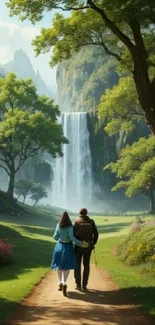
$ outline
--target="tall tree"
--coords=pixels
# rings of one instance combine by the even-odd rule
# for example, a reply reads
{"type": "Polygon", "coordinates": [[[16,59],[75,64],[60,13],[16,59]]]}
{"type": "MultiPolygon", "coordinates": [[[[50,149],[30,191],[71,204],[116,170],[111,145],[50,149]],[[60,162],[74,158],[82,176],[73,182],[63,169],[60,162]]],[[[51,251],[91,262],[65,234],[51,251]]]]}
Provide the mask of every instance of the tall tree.
{"type": "Polygon", "coordinates": [[[75,51],[79,51],[82,46],[89,45],[99,46],[102,50],[116,59],[125,71],[131,71],[135,84],[139,101],[144,113],[144,116],[152,131],[155,135],[155,79],[153,71],[155,66],[155,30],[154,26],[155,20],[155,4],[154,0],[99,0],[84,0],[79,2],[78,0],[59,0],[61,1],[41,0],[36,1],[30,0],[8,0],[7,2],[11,15],[19,15],[20,19],[28,19],[34,23],[42,18],[45,11],[50,11],[54,9],[60,9],[73,12],[70,18],[65,18],[61,15],[57,14],[55,19],[51,28],[42,29],[41,33],[34,42],[35,49],[37,54],[51,50],[52,45],[54,48],[51,64],[55,64],[69,58],[75,51]]]}
{"type": "Polygon", "coordinates": [[[15,178],[17,172],[27,159],[45,151],[49,152],[53,157],[62,156],[62,145],[68,141],[64,136],[62,126],[58,123],[57,118],[60,113],[57,105],[54,105],[53,100],[49,99],[46,97],[39,97],[36,92],[35,88],[29,80],[24,81],[11,74],[6,77],[6,80],[0,80],[0,100],[1,110],[4,112],[2,121],[0,123],[0,143],[2,146],[0,157],[0,167],[5,170],[9,177],[9,184],[8,191],[11,197],[13,197],[15,178]],[[21,89],[18,88],[19,81],[23,83],[21,89]],[[27,93],[27,84],[31,84],[27,93]],[[2,91],[6,86],[6,93],[2,91]],[[12,77],[13,79],[13,86],[12,83],[12,77]]]}
{"type": "Polygon", "coordinates": [[[150,209],[151,213],[155,213],[155,144],[154,137],[150,136],[148,139],[142,138],[137,142],[136,142],[131,146],[128,145],[121,151],[120,156],[116,163],[111,163],[106,166],[105,169],[110,169],[114,174],[115,172],[118,179],[118,182],[114,188],[113,186],[112,192],[123,188],[125,189],[125,193],[127,197],[131,197],[139,194],[143,194],[149,197],[150,201],[150,209]]]}

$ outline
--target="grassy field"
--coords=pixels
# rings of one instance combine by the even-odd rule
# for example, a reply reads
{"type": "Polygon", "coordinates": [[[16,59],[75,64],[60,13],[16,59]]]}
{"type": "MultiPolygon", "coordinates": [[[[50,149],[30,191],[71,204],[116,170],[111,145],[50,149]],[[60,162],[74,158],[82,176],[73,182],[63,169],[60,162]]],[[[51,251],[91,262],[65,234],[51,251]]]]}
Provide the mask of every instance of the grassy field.
{"type": "Polygon", "coordinates": [[[126,237],[124,236],[118,236],[116,237],[110,237],[103,239],[101,239],[97,245],[96,250],[96,255],[97,263],[98,267],[104,267],[108,271],[111,276],[113,280],[124,293],[129,296],[132,302],[140,306],[144,309],[150,314],[155,315],[155,267],[152,268],[151,266],[146,264],[139,266],[129,266],[125,264],[120,261],[119,257],[116,256],[114,248],[126,237]],[[149,271],[151,267],[151,272],[149,271]]]}
{"type": "MultiPolygon", "coordinates": [[[[15,255],[14,263],[9,266],[0,267],[0,324],[15,311],[22,299],[29,294],[34,286],[49,270],[53,246],[52,233],[59,219],[59,214],[61,211],[53,209],[40,207],[34,209],[34,208],[28,206],[24,206],[25,210],[20,216],[14,217],[0,217],[0,238],[9,239],[7,240],[15,245],[14,251],[15,255]]],[[[98,227],[100,235],[100,240],[97,249],[97,257],[99,265],[105,267],[112,275],[112,276],[118,285],[126,290],[135,290],[135,286],[140,285],[140,281],[145,286],[152,288],[154,284],[154,280],[139,278],[139,269],[131,269],[120,263],[116,257],[111,255],[112,247],[116,245],[120,240],[121,237],[127,233],[132,222],[135,218],[134,216],[112,217],[102,217],[96,216],[94,218],[98,227]],[[135,285],[133,282],[133,278],[136,280],[135,285]],[[120,274],[122,271],[122,277],[120,274]]],[[[149,215],[146,219],[150,219],[149,215]]],[[[151,307],[148,308],[150,311],[151,307]]]]}
{"type": "Polygon", "coordinates": [[[8,241],[15,245],[14,252],[15,256],[14,263],[8,266],[0,267],[0,324],[16,310],[21,300],[30,293],[35,284],[39,282],[39,281],[49,270],[53,247],[52,234],[58,219],[56,215],[28,207],[27,206],[25,212],[21,217],[1,218],[0,227],[0,238],[8,239],[8,241]]]}
{"type": "MultiPolygon", "coordinates": [[[[98,227],[99,233],[100,234],[99,237],[100,239],[110,237],[114,237],[127,234],[133,221],[135,220],[135,216],[121,216],[123,217],[118,216],[110,217],[106,217],[102,216],[102,217],[95,216],[94,219],[98,227]]],[[[145,220],[148,220],[152,219],[152,216],[149,215],[142,218],[145,220]]]]}

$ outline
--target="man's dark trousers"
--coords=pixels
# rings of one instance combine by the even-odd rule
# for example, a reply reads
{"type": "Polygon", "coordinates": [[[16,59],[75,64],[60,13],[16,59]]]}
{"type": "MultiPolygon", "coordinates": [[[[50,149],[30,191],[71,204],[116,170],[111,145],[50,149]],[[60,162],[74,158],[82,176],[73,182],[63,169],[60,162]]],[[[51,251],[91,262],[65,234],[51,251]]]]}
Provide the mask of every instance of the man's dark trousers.
{"type": "Polygon", "coordinates": [[[79,266],[75,269],[74,274],[76,284],[79,288],[81,285],[81,263],[83,258],[83,264],[84,268],[83,275],[82,283],[83,287],[86,287],[88,283],[89,274],[90,272],[90,259],[92,250],[90,249],[83,249],[79,247],[76,247],[75,249],[75,253],[78,265],[79,266]]]}

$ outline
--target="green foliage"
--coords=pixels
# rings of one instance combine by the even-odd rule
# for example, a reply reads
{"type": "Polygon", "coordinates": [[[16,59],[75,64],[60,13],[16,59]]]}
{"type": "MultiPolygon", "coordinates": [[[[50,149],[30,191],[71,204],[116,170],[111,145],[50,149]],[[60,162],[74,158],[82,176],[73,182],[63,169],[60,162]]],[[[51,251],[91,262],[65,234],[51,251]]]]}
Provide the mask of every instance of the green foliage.
{"type": "MultiPolygon", "coordinates": [[[[52,224],[52,228],[57,224],[50,215],[49,229],[42,226],[25,226],[27,223],[27,216],[22,218],[26,220],[24,224],[19,224],[19,219],[16,219],[16,224],[0,224],[0,230],[1,238],[4,239],[9,238],[9,240],[14,246],[14,263],[10,265],[3,265],[3,267],[0,267],[0,290],[1,294],[0,305],[0,325],[4,324],[19,308],[21,301],[30,294],[33,288],[48,271],[49,273],[49,264],[53,248],[52,237],[53,230],[50,225],[52,224]]],[[[35,223],[36,225],[39,217],[32,214],[29,219],[33,224],[33,219],[35,219],[35,223]]],[[[46,213],[42,214],[42,220],[45,214],[46,213]]]]}
{"type": "Polygon", "coordinates": [[[38,99],[35,86],[34,87],[33,83],[31,79],[24,80],[20,78],[17,78],[16,74],[11,73],[7,74],[5,78],[0,78],[0,107],[4,114],[7,110],[11,108],[12,110],[16,108],[29,109],[33,106],[32,102],[36,103],[37,99],[38,99]]]}
{"type": "Polygon", "coordinates": [[[27,196],[30,195],[31,195],[31,198],[34,202],[34,204],[37,204],[39,200],[43,198],[47,198],[47,193],[44,187],[39,183],[35,183],[31,181],[27,180],[19,180],[15,185],[15,192],[18,197],[23,196],[23,202],[25,202],[27,196]]]}
{"type": "MultiPolygon", "coordinates": [[[[133,35],[131,31],[132,27],[132,17],[138,18],[139,23],[144,27],[145,25],[145,30],[141,29],[146,38],[146,44],[151,55],[153,55],[154,44],[151,44],[152,37],[154,40],[154,33],[149,32],[150,23],[153,23],[153,15],[155,8],[152,0],[148,1],[146,6],[146,1],[141,2],[141,0],[134,1],[123,1],[123,5],[121,0],[115,1],[110,1],[104,0],[101,5],[101,1],[87,1],[87,6],[83,0],[82,2],[66,0],[62,1],[53,1],[47,0],[35,2],[31,0],[8,0],[7,3],[10,9],[11,15],[19,15],[21,20],[28,19],[34,23],[42,18],[45,10],[48,11],[60,8],[73,11],[71,17],[67,18],[60,14],[56,14],[56,15],[51,28],[42,29],[40,36],[37,37],[34,43],[37,53],[49,51],[53,45],[54,49],[52,63],[55,64],[69,58],[73,53],[73,51],[78,51],[82,46],[91,44],[101,46],[106,53],[120,57],[125,49],[122,44],[128,45],[128,39],[133,43],[133,35]],[[122,41],[118,44],[118,37],[122,41]],[[121,31],[122,35],[118,32],[121,31]]],[[[124,62],[125,57],[124,55],[123,60],[124,62]]]]}
{"type": "Polygon", "coordinates": [[[58,66],[57,75],[58,88],[61,93],[61,100],[62,106],[66,107],[67,110],[67,105],[69,106],[69,110],[80,111],[90,111],[95,109],[99,103],[101,97],[105,92],[106,89],[114,86],[118,80],[118,76],[115,70],[115,63],[113,59],[108,59],[98,47],[89,46],[81,49],[79,53],[75,53],[70,59],[64,62],[58,66]]]}
{"type": "MultiPolygon", "coordinates": [[[[56,14],[55,18],[53,21],[52,27],[47,29],[42,29],[40,36],[37,36],[33,43],[37,55],[49,51],[51,47],[54,47],[53,54],[50,63],[51,67],[58,63],[68,59],[73,55],[74,51],[79,52],[82,47],[92,45],[101,46],[101,51],[106,52],[104,46],[102,50],[103,42],[103,34],[105,43],[108,38],[109,46],[109,51],[112,51],[115,43],[117,42],[115,35],[108,35],[106,28],[102,21],[102,19],[95,11],[92,15],[92,10],[88,9],[87,11],[80,11],[72,13],[71,17],[67,18],[60,14],[56,14]]],[[[120,51],[115,50],[119,53],[120,51]]],[[[117,52],[116,55],[117,58],[117,52]]]]}
{"type": "Polygon", "coordinates": [[[128,131],[132,130],[136,125],[137,119],[143,118],[143,114],[138,101],[135,85],[133,81],[133,78],[128,76],[129,77],[122,77],[119,81],[118,85],[115,85],[112,89],[108,89],[101,99],[100,105],[98,107],[98,117],[100,122],[100,126],[106,124],[105,130],[110,136],[121,131],[128,131]]]}
{"type": "Polygon", "coordinates": [[[125,192],[128,197],[138,194],[142,193],[149,196],[152,205],[151,210],[154,210],[155,207],[154,202],[154,194],[153,192],[155,188],[155,145],[154,136],[150,136],[148,139],[142,138],[137,142],[136,142],[131,146],[128,145],[121,151],[120,156],[116,163],[111,163],[104,168],[106,169],[110,169],[120,180],[112,190],[115,191],[121,188],[125,188],[126,192],[125,192]]]}
{"type": "Polygon", "coordinates": [[[121,260],[125,261],[131,265],[146,263],[148,262],[155,263],[155,227],[151,227],[147,228],[143,227],[145,228],[141,230],[134,233],[135,234],[131,233],[119,247],[118,251],[121,258],[121,260]]]}
{"type": "Polygon", "coordinates": [[[16,173],[24,163],[26,159],[27,159],[45,151],[49,152],[53,157],[62,156],[62,144],[67,143],[67,139],[64,136],[62,126],[57,122],[57,118],[60,113],[57,105],[54,105],[54,101],[44,96],[40,97],[38,96],[35,88],[30,80],[25,80],[19,79],[13,74],[8,74],[5,80],[0,77],[0,104],[4,113],[3,118],[0,124],[0,143],[3,147],[0,158],[0,166],[6,171],[10,178],[9,189],[10,194],[13,195],[14,181],[15,175],[16,173]]]}
{"type": "Polygon", "coordinates": [[[125,296],[132,297],[132,303],[136,305],[139,309],[139,306],[150,314],[155,314],[155,306],[154,302],[155,296],[154,288],[155,286],[155,263],[148,263],[137,265],[129,265],[126,263],[122,263],[116,253],[116,247],[121,246],[124,239],[121,235],[120,237],[110,237],[100,240],[96,248],[96,254],[99,268],[104,268],[110,275],[119,288],[119,293],[122,292],[123,300],[125,296]]]}
{"type": "Polygon", "coordinates": [[[15,185],[15,193],[17,196],[18,199],[21,196],[23,196],[23,202],[25,202],[25,200],[27,196],[27,195],[31,194],[31,190],[33,186],[33,182],[32,182],[28,180],[20,180],[16,182],[15,185]]]}
{"type": "Polygon", "coordinates": [[[47,198],[48,196],[47,192],[43,186],[40,183],[36,184],[38,183],[33,183],[33,185],[31,189],[31,198],[34,202],[34,205],[36,205],[39,201],[40,200],[44,198],[47,198]]]}
{"type": "MultiPolygon", "coordinates": [[[[119,70],[124,71],[131,72],[136,88],[140,105],[144,112],[145,118],[154,134],[155,132],[155,123],[154,119],[155,109],[155,99],[154,95],[155,91],[154,75],[155,59],[155,35],[154,22],[155,6],[153,0],[126,0],[108,1],[110,0],[98,1],[88,0],[87,2],[83,1],[61,0],[63,1],[38,0],[37,3],[31,0],[8,0],[7,4],[12,15],[17,15],[23,20],[28,18],[34,23],[42,18],[45,11],[49,11],[54,9],[71,10],[73,14],[66,18],[60,14],[56,14],[51,28],[42,29],[40,35],[36,37],[33,43],[37,55],[41,53],[49,52],[53,47],[51,62],[51,66],[70,58],[75,52],[79,52],[82,47],[90,45],[100,48],[105,53],[115,58],[119,63],[119,70]]],[[[118,121],[107,130],[112,133],[114,129],[118,129],[118,121]]],[[[127,125],[124,124],[123,128],[131,128],[131,123],[127,120],[127,125]]]]}

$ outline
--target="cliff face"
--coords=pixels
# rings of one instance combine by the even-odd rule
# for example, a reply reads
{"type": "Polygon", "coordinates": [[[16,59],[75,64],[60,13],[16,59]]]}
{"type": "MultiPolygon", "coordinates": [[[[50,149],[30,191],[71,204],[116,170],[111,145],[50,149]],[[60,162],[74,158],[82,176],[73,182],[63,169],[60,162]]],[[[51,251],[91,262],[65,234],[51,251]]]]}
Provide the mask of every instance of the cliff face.
{"type": "Polygon", "coordinates": [[[118,80],[118,76],[114,70],[115,69],[114,62],[108,59],[102,52],[95,48],[89,47],[91,48],[84,48],[77,54],[72,58],[68,60],[63,63],[59,64],[57,71],[58,100],[61,110],[66,112],[68,111],[72,112],[81,111],[90,111],[94,110],[99,103],[101,97],[104,93],[107,88],[112,88],[114,84],[116,84],[118,80]]]}
{"type": "Polygon", "coordinates": [[[139,138],[145,136],[147,137],[150,133],[149,129],[145,122],[138,123],[137,128],[131,133],[123,132],[118,135],[116,135],[109,137],[103,128],[99,129],[97,133],[95,128],[97,121],[97,117],[94,112],[90,112],[87,116],[87,120],[90,137],[89,139],[90,143],[91,154],[92,160],[92,168],[94,183],[96,190],[96,196],[99,200],[103,200],[109,202],[110,206],[116,210],[137,209],[138,205],[142,210],[148,208],[148,201],[146,197],[139,196],[135,198],[131,199],[127,199],[124,194],[123,189],[118,192],[111,192],[111,188],[116,184],[116,179],[115,174],[112,174],[109,170],[104,171],[104,167],[111,162],[115,162],[118,158],[120,150],[127,144],[131,144],[135,141],[138,141],[139,138]]]}
{"type": "Polygon", "coordinates": [[[79,53],[74,55],[71,59],[60,64],[57,71],[58,99],[58,104],[60,105],[61,111],[69,112],[84,111],[88,111],[88,128],[90,136],[90,145],[92,160],[92,167],[95,191],[95,194],[98,199],[109,202],[112,207],[117,209],[115,210],[136,208],[139,203],[141,207],[146,208],[147,201],[145,197],[136,199],[126,199],[123,191],[111,193],[111,189],[116,183],[116,176],[109,171],[103,171],[104,167],[109,163],[117,160],[121,148],[127,144],[131,144],[143,136],[147,136],[150,132],[148,128],[144,122],[138,123],[136,130],[131,133],[122,132],[118,135],[110,137],[107,135],[103,128],[96,132],[97,115],[95,111],[102,95],[105,93],[106,89],[111,88],[118,82],[118,76],[115,71],[115,62],[105,56],[96,48],[83,48],[79,53]]]}
{"type": "Polygon", "coordinates": [[[8,63],[3,65],[3,70],[4,68],[5,73],[13,72],[14,73],[19,77],[24,78],[22,79],[30,78],[32,79],[36,87],[38,92],[40,95],[44,94],[50,97],[52,97],[52,94],[46,85],[44,81],[41,77],[39,73],[39,71],[35,72],[32,65],[30,60],[26,53],[22,50],[21,49],[15,52],[13,61],[9,62],[8,63]]]}

